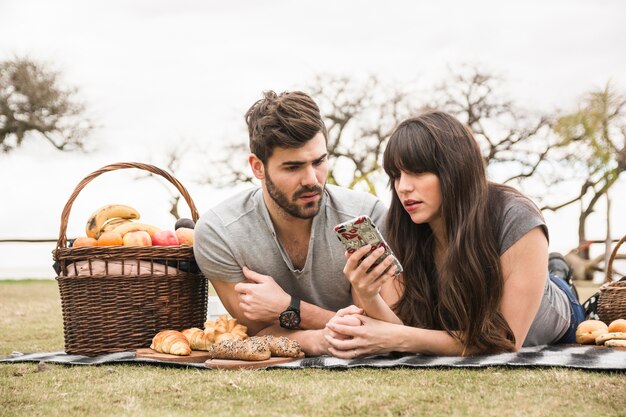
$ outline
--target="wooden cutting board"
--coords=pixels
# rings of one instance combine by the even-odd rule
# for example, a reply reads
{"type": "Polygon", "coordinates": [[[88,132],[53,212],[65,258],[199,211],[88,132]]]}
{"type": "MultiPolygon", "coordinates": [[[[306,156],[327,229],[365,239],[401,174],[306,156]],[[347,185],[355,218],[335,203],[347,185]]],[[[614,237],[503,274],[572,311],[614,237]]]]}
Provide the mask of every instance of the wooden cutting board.
{"type": "Polygon", "coordinates": [[[202,363],[209,359],[208,352],[204,351],[199,351],[195,350],[188,356],[183,356],[168,354],[161,353],[149,348],[141,348],[136,350],[136,357],[144,359],[151,359],[170,362],[193,363],[202,363]]]}
{"type": "Polygon", "coordinates": [[[267,360],[259,361],[228,360],[226,359],[210,359],[206,351],[193,350],[189,356],[183,356],[161,353],[149,348],[141,348],[136,350],[136,357],[143,359],[150,359],[167,362],[192,363],[204,363],[206,367],[214,369],[250,369],[263,368],[272,365],[294,361],[304,357],[304,352],[297,358],[293,358],[273,357],[267,360]]]}
{"type": "Polygon", "coordinates": [[[209,359],[204,362],[206,367],[214,369],[258,369],[267,367],[273,365],[291,362],[304,358],[304,354],[303,352],[296,358],[272,357],[268,360],[256,361],[232,360],[224,359],[209,359]]]}

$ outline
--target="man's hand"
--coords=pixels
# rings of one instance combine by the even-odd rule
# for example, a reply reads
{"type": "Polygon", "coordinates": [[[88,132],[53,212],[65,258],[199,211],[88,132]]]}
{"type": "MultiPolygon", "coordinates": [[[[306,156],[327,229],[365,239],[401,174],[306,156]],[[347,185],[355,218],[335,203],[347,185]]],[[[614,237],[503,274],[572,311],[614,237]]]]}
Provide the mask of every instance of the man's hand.
{"type": "Polygon", "coordinates": [[[286,293],[282,289],[270,276],[260,274],[243,267],[243,272],[248,281],[236,284],[234,288],[238,295],[240,308],[246,318],[255,322],[261,322],[269,324],[277,322],[279,315],[288,308],[291,301],[291,296],[286,293]]]}

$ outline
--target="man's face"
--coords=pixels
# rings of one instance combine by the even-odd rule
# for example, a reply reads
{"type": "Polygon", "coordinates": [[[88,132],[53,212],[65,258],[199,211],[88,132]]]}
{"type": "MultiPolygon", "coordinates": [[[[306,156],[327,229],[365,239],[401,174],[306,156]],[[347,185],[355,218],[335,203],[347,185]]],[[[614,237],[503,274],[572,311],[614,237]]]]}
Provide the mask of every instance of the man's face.
{"type": "Polygon", "coordinates": [[[276,205],[286,213],[296,218],[307,219],[314,217],[320,210],[323,191],[328,171],[326,141],[321,131],[303,146],[299,148],[276,148],[264,167],[265,175],[264,182],[267,193],[276,205]]]}

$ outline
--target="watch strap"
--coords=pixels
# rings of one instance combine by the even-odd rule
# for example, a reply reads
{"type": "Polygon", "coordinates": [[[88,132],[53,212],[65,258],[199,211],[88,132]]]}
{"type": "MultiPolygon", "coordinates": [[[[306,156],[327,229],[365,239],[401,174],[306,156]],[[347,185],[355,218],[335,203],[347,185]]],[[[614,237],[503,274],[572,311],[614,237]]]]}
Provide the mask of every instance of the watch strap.
{"type": "Polygon", "coordinates": [[[301,300],[297,297],[295,296],[291,296],[291,300],[288,310],[297,311],[299,314],[300,310],[301,300]]]}

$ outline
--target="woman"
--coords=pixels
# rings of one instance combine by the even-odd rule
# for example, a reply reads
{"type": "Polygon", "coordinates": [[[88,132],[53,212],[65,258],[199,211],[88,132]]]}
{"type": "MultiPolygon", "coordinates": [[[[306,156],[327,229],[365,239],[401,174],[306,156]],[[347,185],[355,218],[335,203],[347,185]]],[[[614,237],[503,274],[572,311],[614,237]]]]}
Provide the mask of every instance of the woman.
{"type": "Polygon", "coordinates": [[[369,270],[382,251],[378,250],[366,257],[370,247],[364,247],[350,255],[343,272],[352,284],[354,298],[359,307],[352,306],[342,310],[327,324],[330,351],[334,356],[345,358],[395,351],[442,355],[463,355],[515,351],[523,346],[570,342],[574,342],[576,325],[584,319],[584,312],[564,281],[548,275],[548,232],[540,212],[532,202],[512,188],[488,182],[480,149],[471,133],[455,118],[443,112],[434,112],[404,121],[394,130],[384,154],[384,168],[389,177],[393,196],[386,224],[389,243],[405,271],[395,278],[390,258],[369,270]]]}

